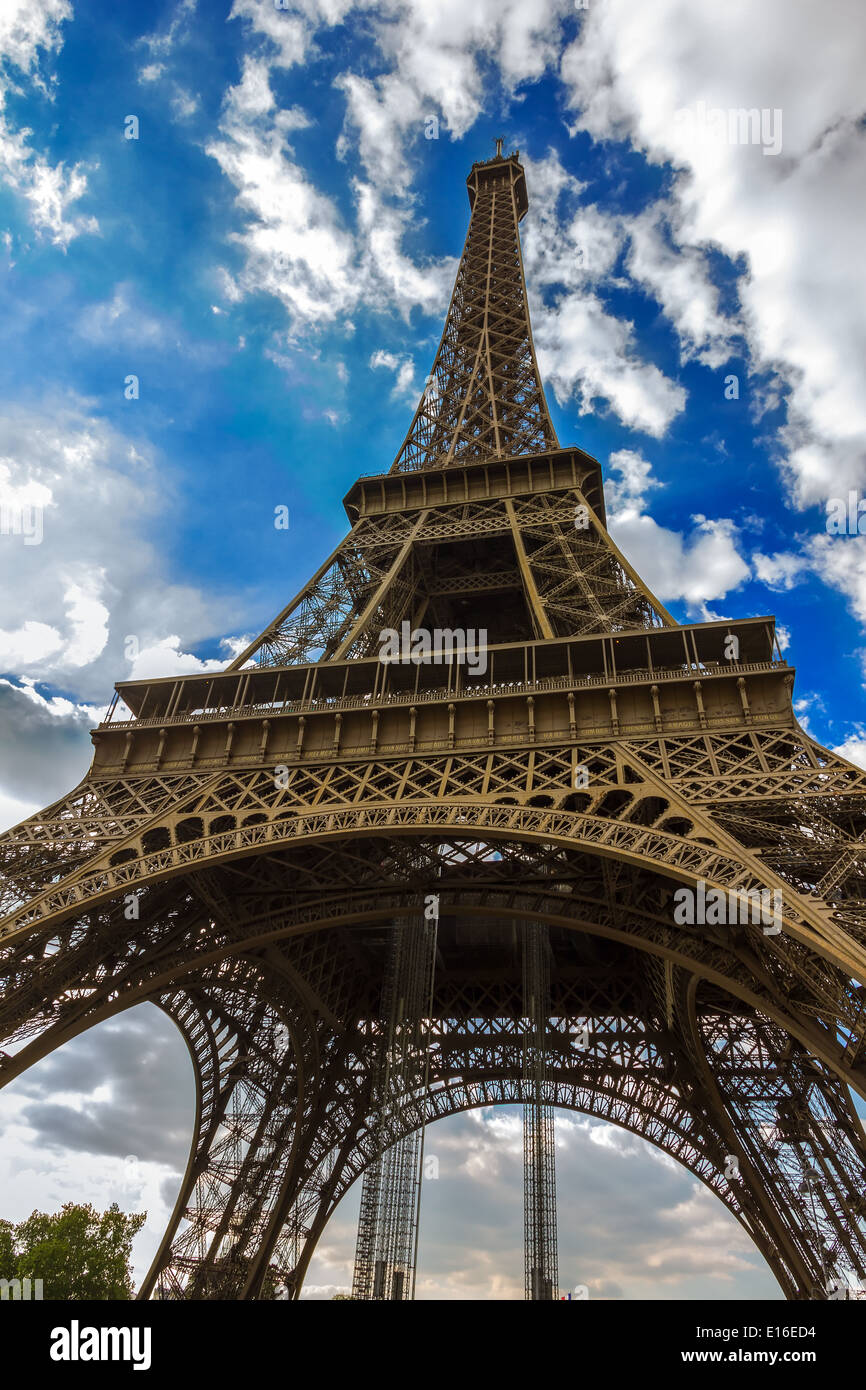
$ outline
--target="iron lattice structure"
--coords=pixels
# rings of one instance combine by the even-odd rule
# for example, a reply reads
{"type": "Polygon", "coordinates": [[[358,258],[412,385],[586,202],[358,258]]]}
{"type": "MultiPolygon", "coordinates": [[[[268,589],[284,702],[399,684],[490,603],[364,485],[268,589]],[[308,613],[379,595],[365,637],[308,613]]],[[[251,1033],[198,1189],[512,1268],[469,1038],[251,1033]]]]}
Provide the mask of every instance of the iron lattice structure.
{"type": "Polygon", "coordinates": [[[777,652],[772,618],[676,625],[608,537],[600,465],[578,447],[559,448],[545,405],[532,345],[517,228],[528,204],[522,168],[516,154],[475,165],[467,179],[473,215],[431,384],[391,471],[358,480],[344,500],[351,530],[309,583],[224,673],[127,682],[94,737],[94,764],[79,787],[0,838],[2,999],[3,1083],[87,1028],[147,999],[173,1017],[191,1051],[197,1086],[194,1138],[175,1210],[140,1297],[257,1298],[269,1270],[297,1296],[318,1237],[345,1191],[382,1153],[376,1116],[385,976],[393,930],[433,891],[439,898],[437,964],[427,1039],[428,1086],[388,1108],[393,1142],[440,1117],[472,1106],[537,1103],[536,1079],[525,1077],[521,923],[542,924],[549,938],[550,1010],[546,1031],[545,1102],[604,1118],[652,1141],[706,1183],[747,1231],[789,1298],[825,1297],[828,1278],[865,1277],[864,1136],[851,1096],[866,1094],[866,774],[809,738],[792,714],[793,672],[777,652]],[[431,629],[487,629],[486,667],[377,661],[379,634],[404,622],[431,629]],[[678,926],[672,894],[704,885],[727,893],[781,892],[781,932],[750,924],[678,926]]]}
{"type": "Polygon", "coordinates": [[[549,945],[547,929],[540,924],[529,922],[523,927],[523,996],[526,1027],[524,1046],[524,1078],[528,1094],[523,1110],[525,1298],[534,1301],[551,1301],[559,1294],[555,1170],[555,1120],[553,1108],[548,1102],[548,1052],[547,1041],[551,1012],[549,945]]]}
{"type": "Polygon", "coordinates": [[[432,1005],[436,942],[436,917],[416,917],[396,924],[393,932],[380,1012],[381,1052],[369,1126],[376,1135],[376,1159],[364,1170],[352,1294],[354,1299],[401,1301],[414,1298],[426,1099],[429,1074],[429,1023],[432,1005]],[[417,1113],[417,1125],[407,1131],[401,1118],[414,1108],[417,1113]]]}

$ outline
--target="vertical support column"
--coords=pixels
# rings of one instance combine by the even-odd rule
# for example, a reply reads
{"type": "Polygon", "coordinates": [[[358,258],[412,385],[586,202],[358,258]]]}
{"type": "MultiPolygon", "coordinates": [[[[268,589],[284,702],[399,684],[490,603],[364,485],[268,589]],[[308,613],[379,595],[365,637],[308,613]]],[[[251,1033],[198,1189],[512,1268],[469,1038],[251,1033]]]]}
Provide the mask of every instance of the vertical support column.
{"type": "Polygon", "coordinates": [[[423,1129],[429,1069],[429,1021],[431,1017],[439,899],[433,895],[421,915],[397,922],[393,929],[380,1013],[381,1051],[374,1086],[376,1157],[364,1173],[353,1282],[353,1298],[360,1300],[405,1301],[414,1299],[423,1153],[423,1129]]]}
{"type": "Polygon", "coordinates": [[[547,1031],[551,1008],[550,991],[550,954],[548,929],[541,925],[526,921],[523,931],[523,1005],[526,1024],[523,1055],[523,1076],[528,1085],[529,1098],[523,1106],[524,1159],[525,1298],[529,1301],[550,1301],[558,1298],[558,1259],[556,1209],[554,1112],[546,1097],[547,1065],[547,1031]]]}

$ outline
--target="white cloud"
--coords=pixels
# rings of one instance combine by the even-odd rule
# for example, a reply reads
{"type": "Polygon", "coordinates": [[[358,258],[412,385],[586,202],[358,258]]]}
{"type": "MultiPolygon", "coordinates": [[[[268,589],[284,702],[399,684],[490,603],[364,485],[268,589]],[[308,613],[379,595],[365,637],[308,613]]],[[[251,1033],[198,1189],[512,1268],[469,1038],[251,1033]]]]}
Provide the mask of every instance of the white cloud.
{"type": "MultiPolygon", "coordinates": [[[[657,290],[681,329],[689,324],[693,343],[707,361],[718,360],[726,334],[703,295],[704,278],[696,257],[712,246],[749,264],[739,281],[743,324],[754,365],[764,371],[776,371],[790,394],[787,429],[782,434],[784,468],[795,504],[805,505],[866,482],[866,318],[863,308],[862,228],[866,219],[866,141],[864,137],[861,52],[866,41],[866,10],[855,0],[839,0],[831,17],[807,0],[765,0],[758,23],[750,0],[731,0],[727,5],[696,5],[690,0],[657,0],[651,15],[630,0],[607,0],[586,10],[579,37],[565,53],[561,70],[576,112],[575,126],[598,139],[628,139],[656,162],[671,161],[680,169],[670,199],[670,225],[675,243],[685,254],[674,279],[649,255],[657,290]],[[710,107],[780,110],[783,118],[782,154],[767,158],[759,146],[692,140],[676,112],[695,108],[700,100],[710,107]],[[688,306],[690,285],[696,302],[688,306]]],[[[635,273],[647,273],[647,245],[635,250],[635,273]]]]}
{"type": "Polygon", "coordinates": [[[831,535],[823,532],[803,541],[799,552],[781,552],[771,555],[756,552],[753,556],[756,577],[775,591],[789,590],[810,575],[845,596],[852,613],[862,625],[866,625],[866,536],[831,535]]]}
{"type": "Polygon", "coordinates": [[[755,577],[773,591],[786,591],[793,587],[809,569],[806,556],[788,552],[778,552],[772,555],[755,552],[752,557],[755,570],[755,577]]]}
{"type": "Polygon", "coordinates": [[[0,58],[24,73],[32,73],[38,63],[41,49],[48,52],[62,47],[61,25],[73,16],[72,6],[69,0],[42,0],[36,5],[30,0],[5,0],[0,9],[0,58]]]}
{"type": "Polygon", "coordinates": [[[224,670],[226,666],[239,652],[231,649],[238,644],[224,640],[220,645],[229,649],[228,654],[217,658],[203,660],[181,650],[181,639],[176,635],[170,635],[142,649],[132,660],[128,679],[136,679],[199,674],[224,670]]]}
{"type": "Polygon", "coordinates": [[[857,731],[849,736],[839,745],[832,749],[832,751],[866,770],[866,728],[858,726],[857,731]]]}
{"type": "Polygon", "coordinates": [[[35,682],[27,678],[23,678],[18,686],[5,679],[0,680],[0,685],[18,692],[32,706],[36,708],[39,712],[53,720],[66,720],[72,717],[97,722],[101,717],[101,707],[77,703],[58,695],[46,696],[39,691],[35,682]]]}
{"type": "Polygon", "coordinates": [[[838,537],[820,533],[809,543],[809,553],[816,573],[831,587],[844,594],[854,615],[860,623],[866,625],[866,536],[838,537]]]}
{"type": "Polygon", "coordinates": [[[12,670],[33,666],[56,654],[63,646],[63,639],[55,627],[32,620],[27,620],[15,629],[0,629],[0,661],[3,669],[12,670]]]}
{"type": "Polygon", "coordinates": [[[683,361],[695,358],[712,368],[719,368],[730,356],[739,327],[720,313],[718,292],[711,279],[706,258],[702,249],[687,244],[677,244],[668,216],[676,217],[676,208],[666,209],[658,203],[652,209],[626,222],[630,243],[627,262],[628,273],[657,300],[677,331],[683,361]]]}
{"type": "Polygon", "coordinates": [[[180,87],[176,87],[171,102],[173,113],[180,119],[189,119],[199,108],[199,100],[189,92],[180,87]]]}
{"type": "Polygon", "coordinates": [[[321,324],[350,314],[358,302],[380,309],[393,305],[406,320],[415,306],[430,314],[444,310],[457,262],[450,257],[420,265],[403,251],[403,241],[414,220],[409,152],[424,148],[425,125],[433,115],[455,139],[471,127],[483,109],[484,65],[497,60],[509,89],[538,78],[555,57],[560,19],[571,11],[567,0],[541,0],[530,11],[517,0],[447,0],[436,8],[415,0],[351,4],[341,0],[299,0],[280,10],[248,0],[236,0],[230,16],[243,20],[260,44],[246,59],[241,83],[228,94],[219,136],[207,149],[238,189],[238,204],[249,220],[239,239],[246,253],[245,266],[226,291],[235,298],[261,290],[283,300],[296,326],[321,324]],[[334,82],[345,98],[346,114],[337,152],[345,156],[356,149],[365,176],[355,179],[356,229],[347,228],[332,202],[315,187],[286,144],[286,132],[300,124],[297,113],[278,110],[271,91],[272,70],[316,59],[316,35],[368,10],[383,72],[376,76],[344,70],[334,82]]]}
{"type": "Polygon", "coordinates": [[[319,191],[294,158],[287,136],[311,124],[303,110],[278,108],[271,87],[269,61],[247,54],[240,83],[227,94],[218,137],[206,148],[235,186],[246,224],[236,238],[246,254],[241,273],[225,282],[226,297],[236,300],[248,294],[265,292],[284,302],[294,327],[317,326],[348,317],[359,301],[381,308],[392,303],[406,319],[416,304],[428,312],[444,307],[455,263],[451,258],[419,267],[402,252],[401,243],[410,219],[409,210],[384,201],[375,185],[356,181],[357,234],[344,224],[332,200],[319,191]]]}
{"type": "Polygon", "coordinates": [[[457,259],[450,256],[418,266],[401,250],[402,238],[411,225],[412,217],[409,209],[395,207],[385,202],[374,185],[355,182],[359,238],[359,294],[370,307],[380,307],[385,303],[392,303],[407,322],[412,309],[417,306],[426,314],[444,314],[458,263],[457,259]]]}
{"type": "Polygon", "coordinates": [[[737,546],[737,531],[731,519],[710,520],[695,516],[696,527],[688,537],[658,525],[651,517],[627,511],[611,519],[610,530],[616,543],[638,571],[653,592],[664,602],[679,599],[707,620],[712,618],[704,606],[711,600],[723,598],[749,578],[750,571],[737,546]]]}
{"type": "Polygon", "coordinates": [[[293,320],[315,324],[333,320],[357,300],[357,287],[352,265],[354,254],[352,237],[341,224],[331,200],[319,193],[291,157],[286,137],[291,129],[303,128],[308,119],[300,111],[278,111],[270,88],[266,62],[247,58],[239,85],[229,90],[218,137],[205,147],[237,189],[237,201],[248,221],[237,238],[247,257],[236,282],[226,287],[235,299],[252,292],[265,292],[283,300],[293,320]]]}
{"type": "Polygon", "coordinates": [[[620,477],[606,483],[606,495],[609,499],[608,527],[615,542],[661,601],[681,600],[694,612],[709,621],[711,616],[706,604],[738,588],[750,575],[750,569],[738,548],[738,532],[733,520],[726,518],[712,520],[700,515],[693,516],[694,528],[689,536],[662,527],[644,511],[646,494],[659,484],[652,476],[650,464],[636,451],[623,450],[611,455],[610,470],[620,477]]]}
{"type": "Polygon", "coordinates": [[[404,138],[408,127],[423,125],[424,106],[419,91],[394,73],[388,74],[376,81],[350,73],[343,73],[334,84],[344,93],[347,105],[346,126],[338,144],[338,152],[343,158],[357,146],[358,155],[374,185],[388,188],[398,193],[405,193],[412,178],[404,138]]]}
{"type": "Polygon", "coordinates": [[[571,293],[563,296],[552,310],[548,308],[536,315],[534,333],[540,369],[561,404],[576,398],[580,414],[595,412],[606,403],[628,428],[642,431],[658,439],[685,405],[685,390],[667,379],[655,365],[641,361],[636,354],[632,323],[608,313],[596,295],[571,293]]]}
{"type": "MultiPolygon", "coordinates": [[[[274,3],[262,3],[258,0],[235,0],[228,18],[245,20],[255,33],[266,37],[270,42],[272,61],[280,67],[289,68],[303,62],[309,50],[315,25],[314,16],[321,10],[314,0],[312,4],[299,4],[279,11],[274,3]]],[[[333,18],[329,21],[336,24],[345,12],[352,8],[352,0],[334,0],[327,8],[333,18]]]]}
{"type": "MultiPolygon", "coordinates": [[[[87,190],[87,178],[80,163],[68,169],[63,162],[53,164],[27,142],[32,132],[12,126],[4,113],[4,91],[0,83],[0,178],[29,203],[31,220],[39,233],[47,234],[53,243],[64,248],[78,234],[99,230],[94,217],[71,215],[71,208],[87,190]]],[[[38,68],[42,57],[62,47],[61,24],[73,16],[69,0],[45,0],[37,6],[26,0],[5,0],[0,12],[0,73],[8,77],[13,70],[26,75],[33,86],[49,94],[38,68]]]]}
{"type": "Polygon", "coordinates": [[[68,170],[62,162],[54,165],[31,148],[26,141],[28,132],[13,130],[0,109],[0,178],[29,202],[31,219],[38,232],[48,234],[55,245],[65,248],[74,237],[85,232],[97,232],[99,223],[91,216],[70,216],[70,208],[87,190],[87,179],[79,164],[68,170]]]}
{"type": "Polygon", "coordinates": [[[104,589],[106,576],[104,571],[81,575],[80,581],[68,584],[64,593],[64,600],[70,635],[65,654],[65,661],[72,667],[86,666],[95,661],[105,648],[108,636],[109,609],[99,596],[104,589]]]}
{"type": "Polygon", "coordinates": [[[632,323],[607,311],[599,293],[600,286],[619,283],[613,275],[628,232],[622,219],[609,216],[593,206],[574,206],[585,186],[563,169],[556,154],[551,154],[543,161],[527,161],[527,175],[532,187],[532,218],[525,235],[525,260],[539,368],[561,404],[576,399],[581,415],[608,406],[626,426],[660,438],[685,404],[685,390],[640,356],[632,323]]]}
{"type": "Polygon", "coordinates": [[[652,465],[635,451],[624,449],[612,454],[609,459],[609,471],[621,475],[617,478],[607,477],[605,481],[605,497],[608,510],[613,513],[630,509],[642,510],[648,492],[661,486],[660,482],[652,476],[652,465]]]}
{"type": "MultiPolygon", "coordinates": [[[[0,538],[0,668],[12,674],[74,687],[85,699],[106,700],[113,683],[128,673],[124,639],[134,635],[142,654],[176,635],[185,648],[223,633],[238,609],[169,578],[167,560],[149,538],[158,519],[173,504],[170,479],[153,456],[76,403],[46,403],[40,412],[11,408],[0,423],[0,492],[4,506],[20,509],[25,503],[41,506],[41,544],[28,544],[26,533],[15,534],[5,523],[0,538]]],[[[178,647],[169,664],[182,660],[178,647]]]]}
{"type": "Polygon", "coordinates": [[[379,349],[372,354],[368,365],[373,369],[382,368],[392,371],[395,375],[395,382],[391,392],[391,399],[404,399],[413,404],[417,403],[419,391],[415,384],[415,368],[413,359],[410,355],[399,356],[385,350],[379,349]]]}
{"type": "Polygon", "coordinates": [[[179,0],[172,15],[171,22],[163,31],[144,36],[140,41],[153,55],[169,55],[188,26],[188,22],[196,12],[197,0],[179,0]]]}

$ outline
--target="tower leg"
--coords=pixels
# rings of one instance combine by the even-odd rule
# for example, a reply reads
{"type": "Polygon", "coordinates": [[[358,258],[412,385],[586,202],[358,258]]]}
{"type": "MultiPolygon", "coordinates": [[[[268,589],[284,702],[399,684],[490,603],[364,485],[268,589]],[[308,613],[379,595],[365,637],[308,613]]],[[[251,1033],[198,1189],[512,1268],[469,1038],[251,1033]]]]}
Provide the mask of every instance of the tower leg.
{"type": "Polygon", "coordinates": [[[423,1143],[423,1119],[428,1077],[427,1021],[431,1014],[436,945],[436,919],[418,915],[396,922],[393,932],[381,1009],[381,1049],[374,1089],[377,1158],[364,1172],[353,1283],[353,1298],[361,1300],[404,1301],[414,1299],[423,1143]],[[400,1115],[417,1107],[421,1123],[409,1133],[400,1134],[400,1115]]]}
{"type": "Polygon", "coordinates": [[[523,937],[523,985],[524,1013],[528,1023],[525,1035],[523,1068],[530,1095],[523,1108],[524,1162],[525,1298],[531,1301],[549,1301],[558,1297],[558,1261],[556,1213],[554,1112],[546,1097],[547,1065],[546,1040],[550,1008],[550,960],[547,928],[535,923],[525,923],[523,937]]]}

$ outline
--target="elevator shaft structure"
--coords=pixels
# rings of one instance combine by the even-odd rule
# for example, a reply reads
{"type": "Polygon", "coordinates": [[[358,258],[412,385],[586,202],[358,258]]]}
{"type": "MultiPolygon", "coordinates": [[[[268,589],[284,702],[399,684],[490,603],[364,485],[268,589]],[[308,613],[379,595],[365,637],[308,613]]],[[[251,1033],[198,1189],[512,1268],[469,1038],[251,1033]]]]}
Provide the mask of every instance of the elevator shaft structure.
{"type": "Polygon", "coordinates": [[[523,931],[523,993],[526,1028],[524,1044],[523,1074],[529,1096],[523,1106],[525,1295],[528,1301],[548,1301],[558,1298],[558,1247],[557,1243],[554,1110],[548,1099],[548,1033],[551,1008],[549,932],[539,923],[526,922],[523,931]]]}
{"type": "Polygon", "coordinates": [[[436,946],[436,918],[418,914],[396,922],[392,931],[380,1018],[376,1023],[380,1038],[380,1058],[372,1098],[374,1108],[370,1123],[375,1135],[375,1157],[363,1177],[352,1293],[354,1299],[372,1301],[405,1301],[414,1299],[423,1152],[425,1104],[429,1072],[429,1021],[431,1016],[436,946]],[[405,1130],[407,1116],[417,1116],[418,1123],[405,1130]]]}

